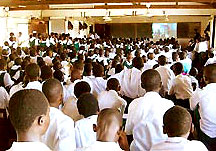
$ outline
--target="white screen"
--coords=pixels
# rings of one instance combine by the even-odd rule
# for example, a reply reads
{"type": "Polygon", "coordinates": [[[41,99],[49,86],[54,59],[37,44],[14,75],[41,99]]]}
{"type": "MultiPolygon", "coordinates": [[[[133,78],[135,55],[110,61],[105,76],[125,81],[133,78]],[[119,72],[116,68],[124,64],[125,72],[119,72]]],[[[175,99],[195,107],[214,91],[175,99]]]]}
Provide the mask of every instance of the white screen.
{"type": "Polygon", "coordinates": [[[166,38],[177,37],[177,23],[154,23],[152,24],[153,34],[153,39],[157,40],[161,38],[163,39],[166,38]]]}

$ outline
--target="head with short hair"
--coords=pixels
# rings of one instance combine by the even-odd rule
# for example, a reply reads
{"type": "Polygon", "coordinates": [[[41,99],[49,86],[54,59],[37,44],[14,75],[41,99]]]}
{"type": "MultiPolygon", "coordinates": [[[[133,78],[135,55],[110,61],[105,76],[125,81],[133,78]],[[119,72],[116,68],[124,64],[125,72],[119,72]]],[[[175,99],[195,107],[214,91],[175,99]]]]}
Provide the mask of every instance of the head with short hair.
{"type": "Polygon", "coordinates": [[[162,66],[166,65],[167,63],[167,58],[163,55],[162,55],[158,57],[158,64],[162,66]]]}
{"type": "Polygon", "coordinates": [[[4,59],[0,59],[0,70],[6,70],[7,68],[7,61],[4,59]]]}
{"type": "Polygon", "coordinates": [[[178,75],[182,73],[183,71],[183,67],[182,63],[178,62],[174,64],[173,67],[173,71],[175,75],[178,75]]]}
{"type": "Polygon", "coordinates": [[[120,91],[120,84],[118,80],[119,79],[114,78],[110,78],[107,82],[107,90],[115,90],[116,92],[120,91]]]}
{"type": "Polygon", "coordinates": [[[86,63],[84,67],[84,72],[86,75],[87,76],[91,76],[92,72],[92,68],[93,68],[91,63],[86,63]]]}
{"type": "Polygon", "coordinates": [[[106,108],[107,109],[103,109],[99,114],[97,120],[97,125],[98,126],[94,125],[94,129],[97,133],[97,140],[107,142],[117,142],[119,138],[119,136],[122,126],[122,117],[121,113],[117,110],[116,109],[106,108]]]}
{"type": "Polygon", "coordinates": [[[104,67],[103,66],[99,64],[95,64],[93,67],[93,75],[96,77],[102,77],[104,74],[104,67]]]}
{"type": "Polygon", "coordinates": [[[133,67],[134,67],[140,70],[144,67],[144,62],[142,58],[140,57],[135,57],[132,62],[133,67]]]}
{"type": "Polygon", "coordinates": [[[170,137],[188,137],[190,131],[192,120],[190,113],[184,108],[180,106],[175,106],[166,111],[165,115],[164,113],[163,121],[164,127],[163,125],[164,133],[166,134],[170,137]]]}
{"type": "Polygon", "coordinates": [[[80,115],[83,115],[85,118],[90,116],[92,115],[96,115],[99,110],[98,103],[98,101],[94,95],[89,93],[85,93],[83,94],[78,98],[77,105],[78,110],[80,115]]]}
{"type": "Polygon", "coordinates": [[[71,82],[74,82],[75,80],[82,79],[82,73],[83,75],[82,70],[74,69],[71,71],[71,80],[70,78],[71,82]]]}
{"type": "Polygon", "coordinates": [[[58,108],[61,103],[62,103],[63,95],[63,88],[59,80],[55,79],[50,79],[45,82],[44,83],[42,87],[42,91],[48,100],[48,101],[50,105],[50,106],[58,108]]]}
{"type": "Polygon", "coordinates": [[[42,66],[41,69],[41,76],[39,77],[41,77],[43,81],[50,79],[53,77],[53,72],[50,66],[44,65],[46,66],[42,66]]]}
{"type": "Polygon", "coordinates": [[[216,83],[216,64],[210,64],[205,67],[204,68],[203,74],[205,82],[207,83],[205,84],[216,83]]]}
{"type": "Polygon", "coordinates": [[[40,68],[37,64],[33,63],[32,63],[28,65],[27,65],[25,69],[26,74],[30,80],[32,79],[36,79],[40,77],[40,72],[41,72],[40,68]]]}
{"type": "Polygon", "coordinates": [[[49,123],[49,105],[47,100],[43,93],[37,90],[29,89],[27,90],[21,90],[15,93],[11,98],[9,102],[9,115],[11,122],[15,129],[17,133],[16,134],[29,132],[29,130],[33,127],[35,127],[35,130],[42,135],[45,133],[48,127],[49,123]]]}
{"type": "Polygon", "coordinates": [[[161,80],[161,76],[160,76],[159,72],[153,69],[149,69],[149,70],[144,71],[141,76],[141,84],[142,88],[146,90],[146,92],[154,91],[159,92],[159,91],[161,88],[162,84],[161,80]]]}
{"type": "Polygon", "coordinates": [[[77,83],[76,83],[74,87],[74,93],[76,97],[77,98],[78,98],[84,93],[90,93],[91,89],[90,85],[86,82],[85,81],[81,81],[77,83]]]}
{"type": "Polygon", "coordinates": [[[16,66],[17,65],[21,65],[22,63],[22,59],[20,58],[16,58],[14,62],[16,66]]]}
{"type": "Polygon", "coordinates": [[[192,67],[189,73],[189,75],[196,77],[198,75],[198,71],[197,68],[193,67],[192,67]]]}
{"type": "Polygon", "coordinates": [[[60,70],[55,70],[53,74],[53,76],[54,78],[59,80],[60,82],[64,82],[64,75],[62,71],[60,70]]]}

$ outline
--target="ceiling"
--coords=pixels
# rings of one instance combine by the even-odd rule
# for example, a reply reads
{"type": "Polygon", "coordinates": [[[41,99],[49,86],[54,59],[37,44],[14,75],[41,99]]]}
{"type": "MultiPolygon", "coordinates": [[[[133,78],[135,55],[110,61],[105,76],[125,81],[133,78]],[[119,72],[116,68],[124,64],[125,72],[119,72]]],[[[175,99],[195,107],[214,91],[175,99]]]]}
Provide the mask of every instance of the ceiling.
{"type": "Polygon", "coordinates": [[[215,0],[103,0],[105,1],[99,0],[0,0],[0,6],[6,7],[10,7],[10,11],[25,10],[49,10],[70,9],[142,9],[146,9],[149,3],[151,4],[150,8],[153,9],[216,9],[216,4],[215,0]]]}

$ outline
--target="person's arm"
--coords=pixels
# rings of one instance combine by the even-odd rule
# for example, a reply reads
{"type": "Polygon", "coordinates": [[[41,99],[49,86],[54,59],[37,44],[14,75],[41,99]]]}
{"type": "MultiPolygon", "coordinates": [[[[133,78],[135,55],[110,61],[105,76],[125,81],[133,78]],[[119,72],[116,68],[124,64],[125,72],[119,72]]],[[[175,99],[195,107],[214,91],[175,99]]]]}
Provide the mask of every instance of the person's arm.
{"type": "Polygon", "coordinates": [[[129,147],[130,148],[128,143],[126,133],[124,131],[120,131],[119,134],[119,138],[118,142],[120,146],[120,148],[124,150],[125,151],[129,151],[129,147]]]}

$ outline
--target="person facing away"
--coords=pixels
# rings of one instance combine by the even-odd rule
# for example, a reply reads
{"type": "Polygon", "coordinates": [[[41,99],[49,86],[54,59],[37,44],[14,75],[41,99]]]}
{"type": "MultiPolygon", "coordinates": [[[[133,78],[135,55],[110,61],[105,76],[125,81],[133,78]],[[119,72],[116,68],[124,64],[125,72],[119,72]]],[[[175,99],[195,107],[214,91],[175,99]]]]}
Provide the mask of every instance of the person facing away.
{"type": "Polygon", "coordinates": [[[207,65],[204,69],[204,74],[203,72],[205,84],[206,83],[207,84],[202,90],[195,92],[190,101],[191,109],[195,110],[194,109],[199,105],[199,110],[200,118],[199,122],[200,126],[200,130],[199,135],[200,133],[199,140],[200,140],[205,144],[210,151],[212,151],[216,149],[216,110],[215,111],[216,104],[215,100],[216,96],[216,65],[214,64],[209,64],[211,65],[207,65]]]}
{"type": "Polygon", "coordinates": [[[75,122],[75,128],[76,146],[77,148],[86,147],[87,147],[96,141],[96,134],[93,130],[91,125],[96,124],[97,120],[97,115],[99,111],[98,102],[98,101],[95,96],[89,93],[84,93],[78,98],[77,105],[79,113],[79,114],[84,116],[84,118],[79,120],[75,122]]]}
{"type": "Polygon", "coordinates": [[[82,119],[83,117],[84,116],[80,115],[77,107],[77,101],[80,96],[84,93],[90,93],[91,89],[90,85],[86,82],[85,81],[81,81],[77,83],[76,83],[74,87],[74,93],[75,97],[72,99],[71,99],[64,103],[64,105],[62,109],[63,113],[69,116],[75,121],[82,119]]]}
{"type": "Polygon", "coordinates": [[[48,101],[42,92],[41,92],[37,90],[30,89],[28,90],[22,90],[15,93],[11,98],[9,104],[9,117],[12,124],[16,131],[17,137],[17,142],[13,142],[12,146],[11,147],[8,151],[41,151],[50,151],[50,150],[46,145],[41,142],[41,138],[42,136],[46,131],[49,125],[50,118],[49,117],[49,105],[48,101]]]}
{"type": "Polygon", "coordinates": [[[47,131],[44,135],[43,138],[43,142],[49,146],[53,151],[66,151],[75,150],[76,147],[75,138],[74,122],[73,120],[58,109],[59,105],[62,103],[63,97],[63,89],[61,83],[56,79],[48,79],[43,85],[42,90],[49,102],[50,106],[50,115],[49,113],[50,119],[50,123],[47,131]]]}
{"type": "Polygon", "coordinates": [[[133,135],[134,140],[133,141],[130,147],[131,151],[143,150],[149,150],[153,144],[163,140],[167,138],[167,135],[163,134],[162,125],[163,125],[163,121],[162,121],[164,113],[170,108],[174,106],[173,102],[169,100],[162,98],[159,94],[159,92],[162,86],[162,83],[160,75],[157,71],[153,69],[149,69],[149,70],[144,71],[141,76],[141,82],[142,88],[146,90],[147,93],[144,96],[137,99],[133,100],[132,105],[131,103],[129,107],[128,118],[126,122],[126,134],[129,135],[133,135]]]}
{"type": "Polygon", "coordinates": [[[118,110],[114,109],[103,109],[99,114],[97,120],[97,125],[93,125],[93,128],[96,133],[96,142],[87,147],[84,147],[80,149],[77,149],[77,151],[102,151],[100,150],[107,151],[123,151],[121,150],[129,151],[129,148],[126,136],[124,132],[122,130],[122,116],[118,110]]]}
{"type": "Polygon", "coordinates": [[[105,108],[112,108],[120,110],[121,113],[124,114],[125,107],[127,106],[127,102],[122,98],[118,95],[119,92],[121,88],[120,85],[119,81],[115,78],[112,78],[107,81],[107,86],[106,91],[102,91],[98,96],[99,109],[101,110],[105,108]]]}
{"type": "Polygon", "coordinates": [[[171,151],[169,150],[176,151],[190,151],[194,150],[199,151],[207,151],[207,149],[203,143],[199,141],[192,140],[192,141],[187,140],[188,136],[189,136],[192,124],[192,119],[190,113],[184,108],[180,106],[175,106],[171,108],[164,114],[163,121],[163,132],[168,135],[168,138],[165,140],[159,143],[152,146],[151,151],[161,151],[159,150],[167,151],[171,151]]]}

